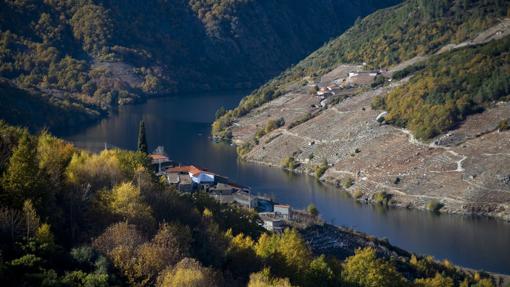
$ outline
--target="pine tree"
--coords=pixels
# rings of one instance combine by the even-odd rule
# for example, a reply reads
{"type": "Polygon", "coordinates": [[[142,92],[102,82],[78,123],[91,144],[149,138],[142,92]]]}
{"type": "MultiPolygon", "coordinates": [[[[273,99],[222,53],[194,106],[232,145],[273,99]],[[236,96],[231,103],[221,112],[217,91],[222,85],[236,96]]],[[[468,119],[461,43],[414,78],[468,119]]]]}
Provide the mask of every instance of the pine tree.
{"type": "Polygon", "coordinates": [[[148,148],[146,136],[145,125],[143,120],[141,120],[139,125],[138,138],[138,151],[140,151],[147,154],[148,152],[148,148]]]}
{"type": "Polygon", "coordinates": [[[35,145],[27,133],[24,133],[21,137],[17,146],[10,157],[7,169],[2,179],[2,183],[10,201],[13,206],[20,207],[25,200],[30,199],[37,205],[40,203],[41,196],[40,192],[41,185],[39,181],[39,171],[37,159],[37,154],[35,145]]]}

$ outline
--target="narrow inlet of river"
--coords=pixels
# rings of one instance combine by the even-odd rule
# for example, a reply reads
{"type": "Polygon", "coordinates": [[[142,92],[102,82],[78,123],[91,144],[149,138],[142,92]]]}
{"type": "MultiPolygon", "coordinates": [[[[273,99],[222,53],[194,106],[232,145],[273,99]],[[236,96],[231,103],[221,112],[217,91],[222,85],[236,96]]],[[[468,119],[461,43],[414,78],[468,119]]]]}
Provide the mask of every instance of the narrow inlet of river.
{"type": "Polygon", "coordinates": [[[343,192],[332,186],[322,184],[312,177],[293,174],[282,170],[244,162],[237,159],[235,147],[222,143],[214,143],[210,138],[210,126],[216,110],[221,106],[232,109],[247,92],[235,92],[208,94],[186,95],[150,99],[146,103],[122,107],[112,115],[92,126],[61,131],[56,133],[80,147],[95,151],[103,150],[105,143],[111,146],[132,150],[136,149],[138,122],[143,119],[146,125],[147,137],[150,150],[162,145],[171,159],[184,164],[194,164],[228,177],[234,182],[251,187],[253,192],[258,194],[272,196],[276,201],[289,204],[295,208],[302,209],[312,202],[316,205],[322,218],[329,223],[352,228],[379,237],[388,239],[391,243],[414,253],[431,255],[438,259],[448,259],[457,265],[510,275],[510,224],[498,220],[469,216],[447,215],[436,215],[429,212],[403,209],[390,209],[357,203],[343,192]]]}

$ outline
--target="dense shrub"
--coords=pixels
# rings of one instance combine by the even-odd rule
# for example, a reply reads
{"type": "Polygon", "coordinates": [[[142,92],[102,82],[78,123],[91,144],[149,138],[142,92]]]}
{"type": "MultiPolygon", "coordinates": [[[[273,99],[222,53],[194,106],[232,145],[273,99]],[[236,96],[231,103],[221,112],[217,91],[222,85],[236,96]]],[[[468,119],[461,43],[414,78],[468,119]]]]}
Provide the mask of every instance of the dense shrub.
{"type": "Polygon", "coordinates": [[[329,165],[326,159],[324,159],[320,164],[320,165],[315,166],[315,170],[314,172],[316,177],[319,178],[324,174],[329,167],[329,165]]]}
{"type": "Polygon", "coordinates": [[[385,192],[376,192],[373,196],[373,201],[377,204],[383,205],[384,206],[388,206],[388,205],[390,202],[392,195],[385,192]]]}
{"type": "Polygon", "coordinates": [[[299,165],[299,162],[296,161],[294,157],[287,157],[282,160],[281,165],[282,167],[287,169],[292,170],[296,169],[299,165]]]}
{"type": "Polygon", "coordinates": [[[363,195],[363,191],[362,193],[361,189],[357,188],[354,192],[353,194],[353,198],[356,199],[360,199],[363,195]]]}
{"type": "Polygon", "coordinates": [[[252,143],[248,142],[249,143],[244,143],[240,145],[238,145],[236,149],[237,153],[240,158],[244,158],[251,150],[253,147],[252,143]]]}
{"type": "Polygon", "coordinates": [[[443,204],[437,200],[430,200],[426,205],[427,210],[434,212],[439,212],[440,210],[444,205],[445,204],[443,204]]]}
{"type": "Polygon", "coordinates": [[[350,177],[344,177],[346,178],[342,178],[340,182],[341,186],[345,189],[347,189],[351,187],[353,184],[354,186],[354,179],[350,177]]]}
{"type": "Polygon", "coordinates": [[[276,129],[277,129],[285,125],[285,121],[284,118],[277,118],[279,119],[274,119],[270,120],[266,123],[265,127],[262,128],[257,130],[255,134],[255,139],[258,140],[267,134],[268,134],[276,129]]]}
{"type": "Polygon", "coordinates": [[[498,129],[501,133],[501,131],[505,131],[510,129],[510,120],[506,119],[508,120],[501,120],[498,124],[498,129]]]}
{"type": "Polygon", "coordinates": [[[291,129],[295,127],[304,123],[313,118],[313,115],[311,113],[307,113],[302,117],[293,122],[290,123],[287,128],[290,129],[291,129]]]}

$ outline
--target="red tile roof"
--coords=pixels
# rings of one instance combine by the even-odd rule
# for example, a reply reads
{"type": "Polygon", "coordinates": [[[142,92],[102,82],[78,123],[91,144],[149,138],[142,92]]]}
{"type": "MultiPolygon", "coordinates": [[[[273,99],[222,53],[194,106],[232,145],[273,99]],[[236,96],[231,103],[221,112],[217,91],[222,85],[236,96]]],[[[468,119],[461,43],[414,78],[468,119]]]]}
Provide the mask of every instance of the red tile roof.
{"type": "Polygon", "coordinates": [[[179,173],[186,172],[190,173],[194,176],[200,175],[199,174],[203,171],[207,171],[206,169],[202,169],[198,167],[191,165],[189,166],[180,166],[167,169],[166,172],[171,173],[179,173]]]}

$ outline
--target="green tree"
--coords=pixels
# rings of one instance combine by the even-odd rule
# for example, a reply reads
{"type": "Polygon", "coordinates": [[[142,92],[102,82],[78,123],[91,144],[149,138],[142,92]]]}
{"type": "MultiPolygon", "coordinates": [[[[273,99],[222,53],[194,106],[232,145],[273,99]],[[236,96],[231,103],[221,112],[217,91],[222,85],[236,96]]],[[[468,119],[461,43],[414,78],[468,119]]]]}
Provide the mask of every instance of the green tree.
{"type": "Polygon", "coordinates": [[[306,279],[305,277],[306,286],[335,286],[334,277],[334,273],[333,271],[326,261],[325,256],[321,255],[310,262],[309,268],[306,273],[306,279]]]}
{"type": "Polygon", "coordinates": [[[26,131],[21,137],[18,144],[9,160],[8,166],[2,180],[3,187],[7,194],[8,199],[13,206],[19,208],[25,200],[30,199],[36,206],[40,206],[42,197],[41,187],[39,177],[39,169],[37,159],[37,150],[33,141],[26,131]]]}
{"type": "Polygon", "coordinates": [[[261,271],[256,273],[251,274],[249,278],[248,287],[292,287],[292,285],[289,280],[288,278],[275,278],[272,276],[269,268],[265,268],[261,271]]]}
{"type": "Polygon", "coordinates": [[[236,275],[238,276],[247,277],[251,273],[260,270],[260,259],[256,256],[254,248],[255,244],[252,238],[241,233],[234,237],[230,228],[225,235],[230,239],[230,243],[227,251],[227,255],[228,269],[236,275]]]}
{"type": "Polygon", "coordinates": [[[223,106],[220,106],[216,112],[215,113],[215,118],[216,120],[223,116],[227,111],[226,110],[223,106]]]}
{"type": "Polygon", "coordinates": [[[68,143],[49,134],[48,132],[44,131],[39,135],[37,145],[37,155],[39,167],[47,176],[53,188],[62,188],[65,178],[65,170],[75,152],[76,152],[72,144],[68,143]]]}
{"type": "Polygon", "coordinates": [[[406,282],[405,280],[392,264],[376,257],[376,250],[370,247],[356,250],[354,255],[346,259],[342,273],[343,279],[350,285],[362,287],[391,287],[406,286],[406,282]]]}
{"type": "Polygon", "coordinates": [[[142,152],[146,154],[148,153],[148,147],[147,143],[146,134],[145,125],[143,120],[141,120],[139,124],[138,139],[138,151],[142,152]]]}
{"type": "Polygon", "coordinates": [[[307,212],[311,215],[315,217],[319,215],[319,212],[316,206],[312,203],[310,203],[307,207],[307,212]]]}
{"type": "Polygon", "coordinates": [[[315,175],[318,179],[319,178],[325,173],[329,166],[327,159],[323,159],[319,165],[315,167],[315,175]]]}
{"type": "Polygon", "coordinates": [[[149,230],[153,227],[155,221],[153,217],[151,208],[144,202],[140,193],[140,189],[136,187],[130,182],[126,182],[115,187],[112,192],[112,200],[110,204],[111,210],[116,214],[122,216],[124,220],[137,224],[142,228],[149,230]]]}
{"type": "Polygon", "coordinates": [[[272,267],[272,271],[278,276],[291,278],[297,282],[295,283],[300,283],[304,281],[306,271],[309,267],[309,263],[313,260],[313,255],[310,249],[299,233],[296,229],[287,229],[280,235],[275,234],[271,235],[263,234],[259,239],[255,247],[255,252],[264,262],[272,267]]]}
{"type": "Polygon", "coordinates": [[[35,239],[41,249],[51,253],[52,252],[53,252],[56,246],[55,244],[53,232],[52,234],[51,230],[50,225],[46,223],[42,223],[37,229],[35,233],[35,239]]]}
{"type": "Polygon", "coordinates": [[[474,287],[493,287],[495,286],[493,282],[489,279],[485,278],[486,279],[482,279],[475,284],[470,286],[474,287]]]}
{"type": "Polygon", "coordinates": [[[455,286],[453,280],[450,278],[442,275],[438,273],[436,273],[436,275],[432,278],[415,279],[415,286],[418,287],[453,287],[455,286]]]}
{"type": "Polygon", "coordinates": [[[89,4],[81,7],[75,12],[71,20],[74,37],[82,41],[84,47],[87,52],[98,53],[107,45],[112,33],[112,26],[110,18],[107,12],[103,7],[98,5],[89,4]]]}

